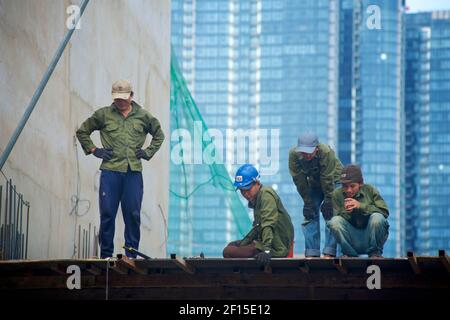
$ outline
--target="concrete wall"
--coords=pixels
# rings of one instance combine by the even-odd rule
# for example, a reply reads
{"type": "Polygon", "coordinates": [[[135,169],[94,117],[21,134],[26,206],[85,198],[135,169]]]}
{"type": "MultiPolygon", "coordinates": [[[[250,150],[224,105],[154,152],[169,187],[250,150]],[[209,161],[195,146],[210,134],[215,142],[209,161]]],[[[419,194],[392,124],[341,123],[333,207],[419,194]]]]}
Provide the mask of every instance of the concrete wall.
{"type": "MultiPolygon", "coordinates": [[[[98,108],[111,104],[111,85],[113,81],[123,78],[130,80],[134,88],[136,100],[160,120],[167,138],[160,150],[150,162],[144,162],[144,194],[141,230],[141,250],[152,256],[165,257],[165,243],[167,238],[169,170],[170,36],[170,0],[96,0],[89,3],[81,21],[81,29],[75,32],[33,113],[3,169],[6,175],[12,178],[20,191],[31,204],[29,258],[71,258],[74,252],[74,244],[78,244],[78,226],[88,229],[89,222],[98,231],[99,220],[98,205],[99,167],[101,161],[92,156],[85,156],[75,137],[76,128],[98,108]],[[77,194],[77,184],[80,188],[79,197],[84,201],[79,204],[78,213],[72,212],[74,202],[70,199],[77,194]]],[[[27,0],[0,0],[0,145],[0,152],[4,149],[62,38],[66,32],[67,7],[82,1],[27,0]]],[[[119,209],[116,227],[115,252],[122,252],[121,247],[124,242],[122,216],[119,209]]],[[[99,134],[93,133],[94,142],[99,145],[99,134]]],[[[4,185],[4,178],[0,176],[0,181],[4,185]]]]}

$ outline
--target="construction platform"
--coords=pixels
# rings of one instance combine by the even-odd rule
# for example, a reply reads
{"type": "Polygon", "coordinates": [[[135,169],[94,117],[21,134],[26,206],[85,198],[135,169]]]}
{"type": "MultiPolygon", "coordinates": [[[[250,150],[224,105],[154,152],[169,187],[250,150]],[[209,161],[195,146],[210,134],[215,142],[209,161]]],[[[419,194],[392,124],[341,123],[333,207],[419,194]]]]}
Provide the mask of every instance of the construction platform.
{"type": "Polygon", "coordinates": [[[269,268],[259,268],[254,259],[208,259],[194,258],[183,259],[173,255],[170,259],[131,260],[121,255],[109,261],[97,259],[77,260],[0,261],[0,299],[82,299],[86,300],[105,299],[142,299],[237,300],[241,299],[254,300],[337,299],[341,300],[406,299],[443,299],[448,296],[450,287],[450,265],[448,256],[442,249],[437,257],[417,256],[410,252],[406,258],[365,259],[361,258],[311,259],[303,259],[289,258],[272,260],[269,268]],[[75,265],[79,267],[81,289],[68,290],[67,283],[72,273],[67,267],[75,265]],[[380,273],[380,289],[369,289],[367,283],[373,269],[378,269],[380,273]]]}

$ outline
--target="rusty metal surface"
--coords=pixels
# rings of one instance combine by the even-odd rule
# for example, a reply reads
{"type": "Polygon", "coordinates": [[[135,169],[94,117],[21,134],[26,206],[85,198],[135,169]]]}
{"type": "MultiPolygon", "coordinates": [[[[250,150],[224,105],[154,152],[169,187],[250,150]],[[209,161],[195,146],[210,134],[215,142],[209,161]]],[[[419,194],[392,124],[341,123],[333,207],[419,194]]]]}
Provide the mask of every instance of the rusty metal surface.
{"type": "Polygon", "coordinates": [[[340,259],[272,259],[270,271],[258,267],[253,259],[155,259],[145,260],[141,259],[129,260],[125,256],[109,261],[92,259],[88,260],[69,260],[5,261],[0,262],[0,298],[61,299],[105,299],[106,284],[108,281],[108,298],[113,299],[310,299],[401,299],[405,298],[432,299],[446,297],[450,288],[450,274],[448,268],[448,256],[441,254],[437,257],[426,257],[414,256],[415,265],[411,266],[411,258],[385,259],[344,258],[340,259]],[[69,265],[78,265],[81,271],[81,290],[69,290],[66,283],[69,275],[64,273],[69,265]],[[366,268],[371,265],[379,266],[381,273],[381,289],[369,290],[367,286],[368,273],[366,268]]]}

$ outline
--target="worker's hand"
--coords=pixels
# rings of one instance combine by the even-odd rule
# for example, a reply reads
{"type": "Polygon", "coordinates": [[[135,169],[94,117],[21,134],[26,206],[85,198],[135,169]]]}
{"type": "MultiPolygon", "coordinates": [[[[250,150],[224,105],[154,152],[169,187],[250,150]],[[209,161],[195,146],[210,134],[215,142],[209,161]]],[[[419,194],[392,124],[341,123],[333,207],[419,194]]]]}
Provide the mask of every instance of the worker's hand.
{"type": "Polygon", "coordinates": [[[96,148],[93,152],[94,156],[96,156],[97,158],[104,159],[102,160],[108,161],[112,159],[113,153],[112,149],[96,148]]]}
{"type": "Polygon", "coordinates": [[[360,202],[352,198],[347,198],[345,199],[344,200],[344,207],[347,212],[351,212],[355,209],[360,208],[360,202]]]}
{"type": "Polygon", "coordinates": [[[310,220],[314,219],[316,212],[316,210],[314,206],[310,205],[304,205],[303,210],[303,215],[306,220],[310,220]]]}
{"type": "Polygon", "coordinates": [[[256,253],[255,257],[254,257],[256,261],[259,266],[264,266],[264,267],[269,265],[270,264],[271,256],[270,251],[269,253],[262,251],[257,254],[256,253]]]}
{"type": "Polygon", "coordinates": [[[333,216],[333,206],[331,201],[330,200],[326,200],[322,203],[321,210],[322,214],[325,220],[330,220],[333,216]]]}
{"type": "Polygon", "coordinates": [[[146,154],[145,150],[138,148],[137,150],[136,148],[135,154],[137,159],[144,159],[148,161],[149,159],[150,161],[150,157],[146,154]]]}

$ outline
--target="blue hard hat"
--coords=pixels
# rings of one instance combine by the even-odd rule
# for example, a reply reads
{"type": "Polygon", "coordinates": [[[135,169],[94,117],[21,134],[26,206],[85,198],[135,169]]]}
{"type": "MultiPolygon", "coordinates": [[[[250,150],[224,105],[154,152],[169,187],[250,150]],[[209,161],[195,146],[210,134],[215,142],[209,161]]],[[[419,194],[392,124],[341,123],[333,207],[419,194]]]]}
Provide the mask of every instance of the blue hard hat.
{"type": "Polygon", "coordinates": [[[240,189],[242,189],[246,190],[250,189],[253,183],[259,180],[259,174],[257,170],[253,165],[249,164],[244,164],[236,171],[234,186],[240,189]]]}

